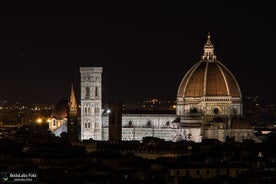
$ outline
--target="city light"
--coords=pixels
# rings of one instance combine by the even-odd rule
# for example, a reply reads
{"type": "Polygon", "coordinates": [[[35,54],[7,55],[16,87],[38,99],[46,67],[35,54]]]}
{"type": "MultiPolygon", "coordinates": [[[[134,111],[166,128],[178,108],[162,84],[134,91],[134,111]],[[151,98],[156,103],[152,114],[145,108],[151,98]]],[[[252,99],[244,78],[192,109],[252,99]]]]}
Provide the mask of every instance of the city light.
{"type": "Polygon", "coordinates": [[[36,122],[40,124],[41,122],[42,124],[42,118],[37,118],[36,122]]]}

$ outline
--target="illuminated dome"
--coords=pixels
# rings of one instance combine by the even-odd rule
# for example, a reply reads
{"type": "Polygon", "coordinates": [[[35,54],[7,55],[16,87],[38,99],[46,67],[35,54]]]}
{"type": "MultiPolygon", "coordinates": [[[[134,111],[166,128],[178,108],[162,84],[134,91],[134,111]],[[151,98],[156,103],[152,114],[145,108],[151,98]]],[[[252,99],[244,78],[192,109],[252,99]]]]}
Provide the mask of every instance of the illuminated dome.
{"type": "Polygon", "coordinates": [[[60,120],[65,118],[67,117],[68,105],[69,101],[68,98],[65,98],[63,99],[55,105],[55,106],[51,114],[51,117],[56,119],[60,119],[60,120]]]}
{"type": "Polygon", "coordinates": [[[210,39],[210,35],[208,35],[207,42],[204,47],[204,54],[201,60],[192,67],[186,74],[180,84],[177,95],[179,97],[192,97],[215,96],[224,96],[241,97],[241,94],[239,86],[235,78],[232,74],[222,63],[217,60],[214,54],[214,48],[212,44],[210,39]]]}
{"type": "Polygon", "coordinates": [[[239,117],[235,118],[234,118],[231,125],[231,129],[252,129],[252,127],[249,122],[249,121],[243,118],[239,117]]]}
{"type": "Polygon", "coordinates": [[[177,100],[176,113],[177,115],[186,116],[190,113],[195,109],[202,115],[205,116],[205,123],[207,123],[215,117],[220,116],[224,116],[228,118],[230,116],[242,115],[242,96],[239,85],[237,81],[231,72],[219,61],[214,53],[214,47],[210,39],[210,34],[208,34],[207,41],[204,47],[204,52],[202,56],[200,61],[195,64],[185,75],[182,80],[179,86],[177,93],[177,100]]]}

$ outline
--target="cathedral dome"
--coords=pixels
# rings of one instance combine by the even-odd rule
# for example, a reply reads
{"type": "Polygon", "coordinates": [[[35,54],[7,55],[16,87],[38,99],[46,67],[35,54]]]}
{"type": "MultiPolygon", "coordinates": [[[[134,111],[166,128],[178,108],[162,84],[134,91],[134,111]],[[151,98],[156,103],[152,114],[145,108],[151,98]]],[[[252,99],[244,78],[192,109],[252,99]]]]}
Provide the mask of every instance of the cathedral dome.
{"type": "Polygon", "coordinates": [[[68,103],[69,105],[69,99],[67,98],[65,98],[63,99],[56,104],[51,114],[51,117],[57,119],[63,119],[67,117],[68,107],[69,109],[68,103]]]}
{"type": "Polygon", "coordinates": [[[215,96],[224,96],[241,97],[241,93],[240,88],[235,78],[231,72],[220,62],[216,58],[214,54],[214,48],[212,44],[210,39],[210,35],[208,35],[207,43],[204,46],[204,53],[201,60],[192,67],[186,74],[182,80],[178,89],[177,96],[180,97],[192,97],[215,96]]]}
{"type": "Polygon", "coordinates": [[[231,129],[252,129],[252,127],[249,122],[249,121],[244,118],[239,117],[235,117],[237,118],[234,118],[231,124],[231,129]]]}

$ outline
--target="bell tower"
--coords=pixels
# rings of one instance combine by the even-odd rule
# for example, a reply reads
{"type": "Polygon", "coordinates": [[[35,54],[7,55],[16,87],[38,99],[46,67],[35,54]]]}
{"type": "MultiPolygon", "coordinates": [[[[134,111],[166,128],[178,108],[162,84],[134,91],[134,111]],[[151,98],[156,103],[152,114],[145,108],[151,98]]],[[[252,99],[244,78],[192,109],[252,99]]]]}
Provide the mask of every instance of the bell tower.
{"type": "Polygon", "coordinates": [[[68,131],[69,139],[72,141],[77,141],[79,138],[79,124],[78,109],[78,105],[76,99],[74,89],[72,84],[71,88],[71,92],[69,101],[68,120],[68,124],[67,122],[68,127],[68,131]]]}
{"type": "Polygon", "coordinates": [[[81,140],[91,139],[98,140],[102,140],[102,117],[101,113],[102,109],[102,67],[99,67],[90,66],[86,67],[80,67],[81,91],[81,140]]]}

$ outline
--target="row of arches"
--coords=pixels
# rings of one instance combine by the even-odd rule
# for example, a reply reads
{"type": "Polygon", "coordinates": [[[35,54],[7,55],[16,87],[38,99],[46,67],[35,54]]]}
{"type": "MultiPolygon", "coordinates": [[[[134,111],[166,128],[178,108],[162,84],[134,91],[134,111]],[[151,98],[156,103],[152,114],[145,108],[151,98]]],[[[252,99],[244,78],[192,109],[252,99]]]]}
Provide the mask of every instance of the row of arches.
{"type": "MultiPolygon", "coordinates": [[[[124,127],[146,127],[147,128],[154,127],[154,126],[153,122],[149,120],[144,123],[141,125],[141,124],[138,126],[133,123],[133,120],[129,120],[127,124],[124,125],[124,127]]],[[[163,126],[167,126],[167,128],[170,124],[170,121],[166,121],[165,125],[164,123],[163,126]]]]}

